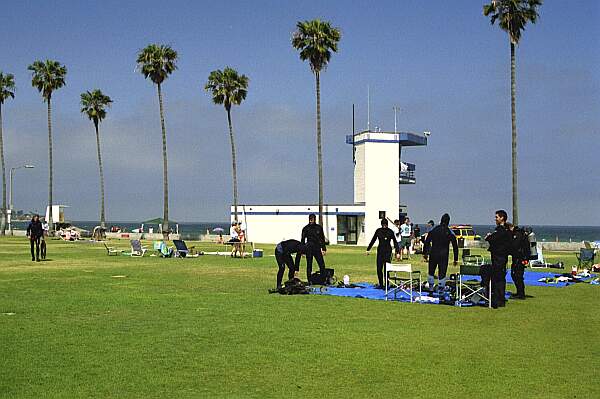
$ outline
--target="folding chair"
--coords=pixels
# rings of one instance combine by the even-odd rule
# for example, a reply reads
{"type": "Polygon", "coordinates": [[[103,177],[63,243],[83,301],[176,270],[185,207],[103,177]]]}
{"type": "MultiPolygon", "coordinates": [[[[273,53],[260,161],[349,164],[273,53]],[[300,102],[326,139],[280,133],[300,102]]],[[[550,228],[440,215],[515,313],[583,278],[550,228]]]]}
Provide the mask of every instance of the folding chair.
{"type": "Polygon", "coordinates": [[[483,265],[473,265],[461,264],[458,276],[457,298],[456,302],[459,307],[462,307],[463,303],[467,301],[473,302],[474,304],[478,304],[481,299],[487,302],[488,307],[491,308],[491,297],[492,293],[491,284],[491,274],[489,277],[489,282],[484,285],[484,278],[481,273],[483,265]],[[465,276],[481,276],[482,280],[481,281],[469,281],[463,278],[465,276]]]}
{"type": "Polygon", "coordinates": [[[580,248],[580,252],[576,256],[578,260],[578,267],[581,268],[583,264],[583,266],[589,265],[590,267],[594,264],[595,254],[595,250],[592,248],[580,248]]]}
{"type": "Polygon", "coordinates": [[[147,250],[141,243],[140,240],[131,240],[131,256],[143,256],[147,250]]]}
{"type": "Polygon", "coordinates": [[[106,243],[103,243],[107,251],[107,255],[109,256],[113,255],[117,256],[118,255],[123,251],[119,250],[115,249],[117,248],[107,246],[106,243]]]}
{"type": "Polygon", "coordinates": [[[388,300],[389,289],[392,288],[391,292],[394,292],[394,299],[397,299],[396,293],[402,292],[410,296],[410,303],[414,301],[413,291],[418,283],[419,295],[419,301],[421,296],[421,274],[419,270],[413,270],[412,265],[410,264],[399,264],[385,263],[385,299],[388,300]],[[402,277],[398,276],[398,273],[408,273],[408,277],[402,277]],[[418,280],[412,276],[418,273],[418,280]],[[389,274],[394,273],[393,277],[389,274]]]}

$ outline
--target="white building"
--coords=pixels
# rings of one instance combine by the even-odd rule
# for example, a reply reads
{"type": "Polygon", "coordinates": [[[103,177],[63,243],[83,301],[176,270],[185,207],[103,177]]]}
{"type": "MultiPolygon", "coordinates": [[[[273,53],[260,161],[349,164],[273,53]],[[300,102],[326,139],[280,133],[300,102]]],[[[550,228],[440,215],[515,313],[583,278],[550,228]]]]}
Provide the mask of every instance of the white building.
{"type": "MultiPolygon", "coordinates": [[[[393,220],[407,213],[406,205],[400,205],[400,184],[412,184],[416,182],[414,175],[415,165],[401,162],[402,147],[427,145],[427,137],[418,134],[405,132],[380,132],[364,131],[347,137],[346,142],[353,145],[354,171],[354,204],[324,204],[323,213],[323,228],[326,236],[331,244],[343,244],[366,245],[380,224],[380,219],[384,216],[393,220]]],[[[312,213],[318,215],[318,205],[247,205],[238,205],[238,219],[242,222],[249,241],[264,243],[276,243],[288,239],[300,239],[301,230],[308,222],[308,215],[312,213]]],[[[231,206],[231,221],[235,218],[233,206],[231,206]]]]}

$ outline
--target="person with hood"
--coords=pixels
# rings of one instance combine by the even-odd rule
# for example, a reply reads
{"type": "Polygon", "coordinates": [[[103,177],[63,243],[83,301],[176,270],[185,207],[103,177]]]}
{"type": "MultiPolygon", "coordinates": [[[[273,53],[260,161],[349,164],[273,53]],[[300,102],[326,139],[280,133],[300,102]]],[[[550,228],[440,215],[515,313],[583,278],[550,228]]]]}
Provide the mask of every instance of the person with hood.
{"type": "Polygon", "coordinates": [[[288,279],[291,280],[295,277],[295,273],[299,271],[300,262],[302,255],[306,253],[306,246],[299,241],[294,239],[290,239],[278,243],[275,250],[275,256],[278,267],[277,282],[277,288],[282,287],[282,281],[286,265],[288,268],[288,279]],[[295,263],[292,259],[292,254],[296,254],[295,263]]]}
{"type": "Polygon", "coordinates": [[[391,262],[392,248],[391,244],[393,243],[397,259],[400,259],[400,248],[393,231],[388,226],[388,221],[385,219],[381,219],[381,227],[376,230],[367,248],[366,254],[368,255],[376,240],[378,240],[376,266],[377,266],[378,286],[377,288],[383,289],[384,287],[383,271],[386,263],[391,262]]]}
{"type": "Polygon", "coordinates": [[[441,218],[440,224],[432,229],[427,235],[424,245],[423,254],[425,260],[428,261],[428,282],[429,290],[433,292],[434,283],[434,279],[436,268],[438,269],[438,290],[443,292],[445,288],[446,279],[449,257],[449,244],[452,244],[454,257],[454,266],[456,266],[458,261],[458,249],[457,240],[454,234],[449,227],[450,217],[446,212],[441,218]]]}
{"type": "Polygon", "coordinates": [[[322,226],[316,223],[316,214],[309,214],[309,222],[302,230],[301,239],[301,243],[306,245],[307,280],[310,284],[311,278],[313,257],[316,260],[320,270],[321,276],[325,275],[325,264],[323,256],[326,255],[326,242],[322,226]]]}

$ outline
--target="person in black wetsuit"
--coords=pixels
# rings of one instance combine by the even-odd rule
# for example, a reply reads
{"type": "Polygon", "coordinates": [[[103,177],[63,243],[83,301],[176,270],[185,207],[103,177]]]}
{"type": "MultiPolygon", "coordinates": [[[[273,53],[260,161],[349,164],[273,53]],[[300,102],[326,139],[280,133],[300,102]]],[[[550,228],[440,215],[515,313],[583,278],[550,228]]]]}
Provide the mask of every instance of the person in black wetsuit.
{"type": "Polygon", "coordinates": [[[323,257],[326,253],[326,242],[322,226],[316,223],[316,218],[315,214],[309,214],[309,223],[302,230],[301,243],[306,245],[307,280],[310,284],[310,279],[312,272],[312,265],[313,257],[315,258],[319,267],[321,275],[325,275],[325,263],[323,257]]]}
{"type": "Polygon", "coordinates": [[[368,255],[376,240],[378,240],[377,253],[377,261],[376,259],[378,281],[379,283],[377,288],[384,289],[383,271],[385,263],[391,262],[392,248],[390,244],[393,242],[393,246],[395,250],[396,256],[399,260],[400,256],[400,248],[397,240],[396,240],[394,232],[388,227],[388,221],[385,219],[381,219],[381,227],[376,230],[372,239],[367,248],[367,255],[368,255]]]}
{"type": "Polygon", "coordinates": [[[428,261],[428,282],[429,290],[433,292],[435,270],[438,269],[438,290],[443,291],[445,287],[449,256],[449,244],[452,243],[454,258],[454,266],[456,266],[458,261],[458,249],[457,240],[454,234],[449,228],[450,216],[446,213],[441,218],[440,224],[431,230],[427,235],[425,242],[423,251],[425,260],[428,261]]]}
{"type": "Polygon", "coordinates": [[[507,213],[503,210],[499,210],[495,212],[495,218],[496,228],[494,232],[486,235],[485,239],[489,244],[489,250],[491,254],[492,265],[491,270],[492,296],[492,308],[505,307],[506,267],[509,255],[512,253],[512,235],[506,226],[507,218],[507,213]]]}
{"type": "Polygon", "coordinates": [[[524,271],[528,264],[531,254],[531,250],[527,232],[523,229],[517,226],[513,226],[510,230],[512,234],[512,242],[513,246],[512,251],[511,277],[516,288],[516,294],[511,295],[511,299],[525,299],[524,271]]]}
{"type": "Polygon", "coordinates": [[[30,246],[32,261],[40,262],[40,240],[43,236],[43,228],[38,215],[34,215],[32,219],[27,228],[27,235],[30,240],[30,246]],[[34,251],[34,245],[35,247],[35,254],[34,251]]]}
{"type": "Polygon", "coordinates": [[[286,264],[289,270],[288,275],[288,279],[290,280],[294,278],[295,272],[299,271],[299,266],[302,255],[306,253],[306,246],[297,240],[291,239],[280,242],[275,248],[275,257],[278,265],[277,284],[277,288],[281,287],[286,264]],[[291,256],[295,253],[297,255],[294,263],[291,256]]]}

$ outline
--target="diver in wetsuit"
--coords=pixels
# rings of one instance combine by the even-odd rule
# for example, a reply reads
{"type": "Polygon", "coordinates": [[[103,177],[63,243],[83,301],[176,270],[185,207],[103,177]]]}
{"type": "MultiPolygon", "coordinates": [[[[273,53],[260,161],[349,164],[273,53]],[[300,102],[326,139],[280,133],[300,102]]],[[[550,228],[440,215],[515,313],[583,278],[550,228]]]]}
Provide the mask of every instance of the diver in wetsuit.
{"type": "Polygon", "coordinates": [[[377,265],[377,274],[379,283],[377,288],[384,289],[383,270],[385,263],[391,262],[392,247],[390,245],[392,241],[398,259],[400,256],[400,249],[394,233],[388,226],[388,221],[385,219],[381,219],[381,227],[376,230],[372,239],[367,248],[367,256],[369,253],[376,240],[378,240],[376,265],[377,265]]]}
{"type": "Polygon", "coordinates": [[[325,263],[323,257],[326,253],[326,245],[325,238],[322,226],[316,223],[316,218],[315,214],[309,214],[309,223],[302,230],[301,243],[306,245],[307,278],[307,281],[310,282],[312,271],[312,265],[313,257],[315,258],[319,267],[321,276],[325,274],[325,263]]]}
{"type": "Polygon", "coordinates": [[[291,239],[280,242],[276,247],[275,252],[275,256],[278,267],[277,282],[277,288],[281,288],[284,273],[286,264],[289,270],[288,275],[288,279],[290,280],[294,278],[295,272],[299,271],[299,266],[302,254],[306,253],[306,246],[297,240],[291,239]],[[296,254],[295,262],[292,261],[292,254],[296,254]]]}
{"type": "Polygon", "coordinates": [[[438,269],[438,290],[443,291],[445,287],[446,278],[446,274],[448,266],[449,250],[449,244],[452,243],[454,258],[454,266],[456,266],[458,261],[458,249],[457,240],[455,236],[448,226],[451,218],[448,214],[444,214],[441,218],[441,223],[429,232],[425,241],[423,252],[424,259],[428,262],[428,282],[429,290],[433,292],[435,270],[438,269]]]}

